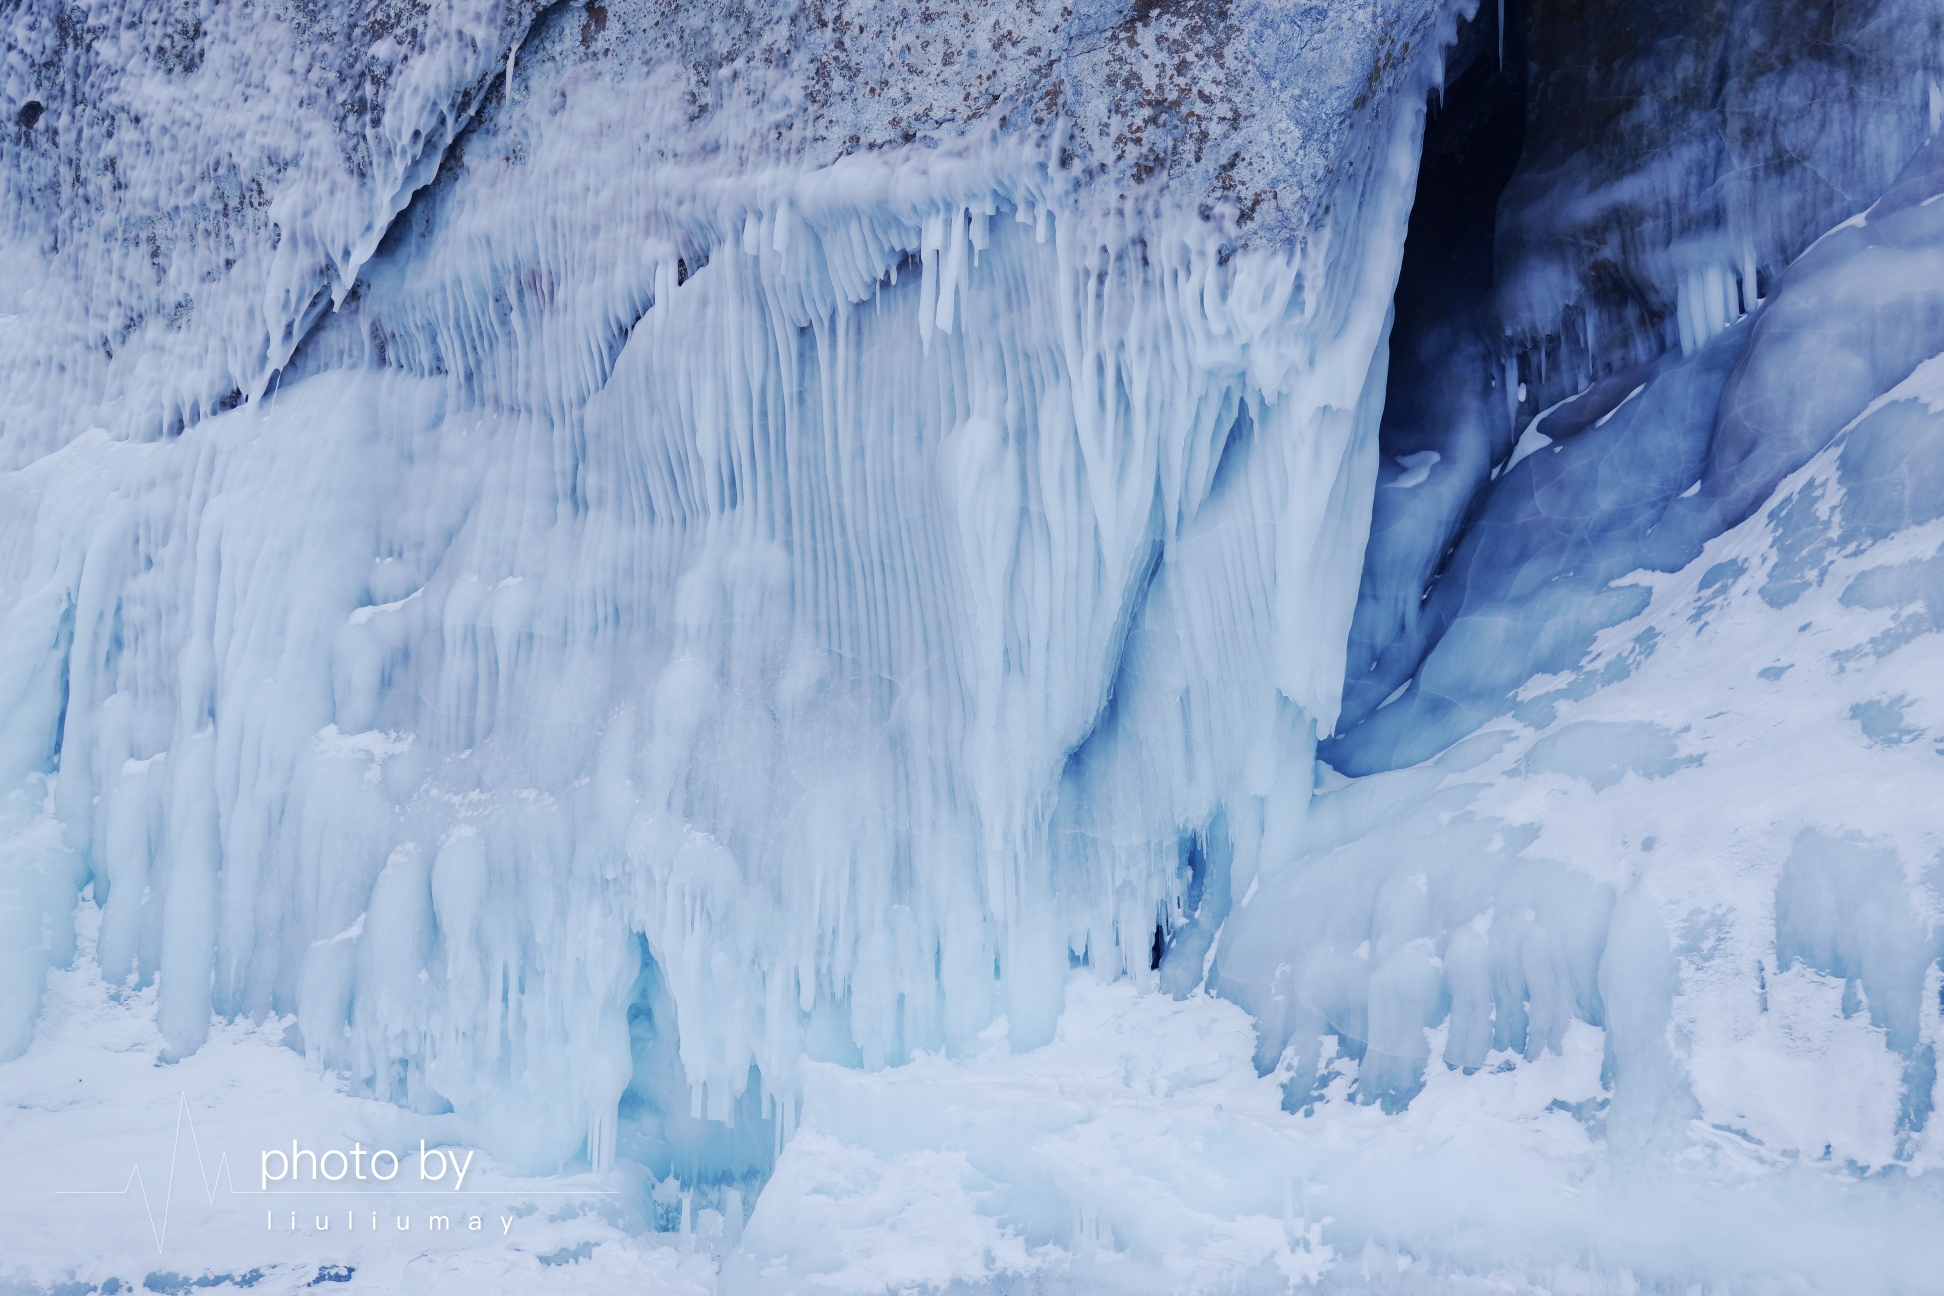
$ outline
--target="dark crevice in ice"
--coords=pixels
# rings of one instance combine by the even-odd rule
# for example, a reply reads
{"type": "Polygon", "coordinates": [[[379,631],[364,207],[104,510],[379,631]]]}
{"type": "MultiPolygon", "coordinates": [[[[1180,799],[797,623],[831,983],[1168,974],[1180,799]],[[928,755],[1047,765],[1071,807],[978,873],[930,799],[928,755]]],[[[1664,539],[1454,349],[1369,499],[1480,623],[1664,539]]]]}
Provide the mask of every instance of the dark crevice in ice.
{"type": "Polygon", "coordinates": [[[1521,5],[1515,0],[1507,6],[1502,58],[1496,6],[1481,6],[1476,20],[1463,26],[1449,58],[1449,83],[1429,101],[1422,159],[1394,306],[1391,356],[1380,438],[1382,457],[1363,584],[1351,637],[1341,731],[1366,719],[1416,666],[1422,648],[1414,634],[1423,591],[1449,554],[1492,469],[1510,453],[1515,401],[1507,401],[1504,350],[1493,305],[1494,236],[1498,199],[1518,163],[1525,134],[1526,62],[1521,5]]]}

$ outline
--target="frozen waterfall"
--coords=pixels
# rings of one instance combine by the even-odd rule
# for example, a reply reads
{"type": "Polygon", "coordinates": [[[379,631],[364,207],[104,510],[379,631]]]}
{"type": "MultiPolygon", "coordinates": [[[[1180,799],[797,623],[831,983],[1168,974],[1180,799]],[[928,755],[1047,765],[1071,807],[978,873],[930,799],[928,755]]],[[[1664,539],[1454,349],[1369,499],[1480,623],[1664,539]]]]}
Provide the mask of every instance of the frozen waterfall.
{"type": "MultiPolygon", "coordinates": [[[[418,1111],[458,1110],[516,1161],[612,1160],[644,960],[658,1000],[651,1037],[679,1042],[680,1072],[632,1101],[646,1161],[670,1164],[653,1122],[790,1117],[800,1056],[880,1068],[924,1050],[961,1052],[1001,1014],[1021,1048],[1051,1037],[1069,967],[1148,983],[1157,929],[1177,926],[1190,877],[1177,865],[1219,813],[1239,877],[1309,780],[1315,731],[1333,725],[1375,471],[1388,296],[1402,243],[1421,113],[1405,105],[1352,139],[1329,215],[1293,247],[1251,248],[1161,194],[1081,185],[1059,122],[1044,131],[805,163],[700,159],[677,102],[631,94],[616,50],[593,57],[584,14],[550,9],[489,81],[453,102],[394,100],[384,120],[438,119],[381,181],[396,197],[319,205],[308,226],[343,232],[315,301],[278,284],[296,229],[265,253],[275,309],[242,310],[237,268],[181,331],[138,330],[128,395],[95,367],[62,375],[58,339],[16,355],[17,389],[43,403],[10,413],[4,540],[10,869],[30,900],[12,909],[4,1039],[16,1055],[31,1035],[46,959],[65,960],[81,884],[104,906],[98,959],[110,981],[159,979],[158,1018],[173,1057],[196,1050],[215,1016],[290,1014],[306,1056],[418,1111]],[[169,389],[196,379],[192,339],[249,390],[226,412],[169,389]],[[235,354],[263,316],[281,345],[235,354]]],[[[119,272],[91,248],[77,271],[101,294],[119,272]]],[[[412,75],[452,78],[430,45],[412,75]]],[[[280,227],[283,196],[249,221],[280,227]]]]}

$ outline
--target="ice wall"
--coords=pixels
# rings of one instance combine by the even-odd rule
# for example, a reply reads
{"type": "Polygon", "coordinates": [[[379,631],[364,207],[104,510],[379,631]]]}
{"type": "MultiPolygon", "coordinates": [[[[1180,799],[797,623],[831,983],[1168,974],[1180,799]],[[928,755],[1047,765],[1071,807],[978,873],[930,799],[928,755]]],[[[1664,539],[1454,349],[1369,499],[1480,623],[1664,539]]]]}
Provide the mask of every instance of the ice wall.
{"type": "Polygon", "coordinates": [[[515,1164],[607,1163],[620,1139],[652,1166],[711,1155],[694,1120],[788,1114],[801,1056],[879,1067],[922,1049],[960,1050],[1000,1015],[1022,1048],[1049,1036],[1070,967],[1149,979],[1157,931],[1184,921],[1209,820],[1242,860],[1278,831],[1276,803],[1307,796],[1314,727],[1333,724],[1372,484],[1388,305],[1402,241],[1423,98],[1454,16],[1416,6],[1293,17],[1250,9],[910,16],[611,5],[389,25],[369,14],[327,31],[296,10],[175,28],[98,25],[7,71],[13,94],[48,96],[8,144],[15,296],[0,535],[0,787],[8,789],[5,1048],[25,1046],[46,961],[65,957],[78,886],[105,901],[99,956],[108,976],[159,980],[159,1024],[175,1056],[199,1047],[212,1015],[289,1013],[307,1055],[418,1111],[455,1110],[515,1164]],[[1172,83],[1212,51],[1240,110],[1211,123],[1172,83]],[[907,99],[865,109],[885,49],[931,68],[883,65],[907,99]],[[330,93],[293,91],[303,67],[336,74],[330,93]]]}

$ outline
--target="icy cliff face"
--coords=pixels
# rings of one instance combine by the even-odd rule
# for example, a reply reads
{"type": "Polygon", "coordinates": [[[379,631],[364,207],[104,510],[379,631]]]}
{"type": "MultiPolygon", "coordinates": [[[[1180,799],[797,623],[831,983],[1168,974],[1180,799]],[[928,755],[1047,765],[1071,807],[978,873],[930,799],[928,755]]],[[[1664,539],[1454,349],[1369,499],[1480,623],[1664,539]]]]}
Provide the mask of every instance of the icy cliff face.
{"type": "Polygon", "coordinates": [[[19,7],[6,18],[0,485],[0,1056],[34,1046],[47,971],[74,956],[153,1019],[163,1061],[205,1058],[213,1020],[267,1021],[313,1065],[526,1171],[633,1163],[732,1214],[767,1181],[724,1283],[893,1285],[866,1260],[922,1206],[925,1284],[1073,1273],[1127,1290],[1348,1280],[1342,1257],[1411,1275],[1573,1272],[1672,1285],[1737,1272],[1701,1235],[1759,1169],[1770,1215],[1831,1214],[1828,1230],[1737,1251],[1777,1280],[1839,1277],[1854,1236],[1903,1228],[1935,1195],[1845,1180],[1935,1159],[1937,829],[1920,815],[1935,728],[1938,352],[1944,351],[1944,155],[1930,142],[1936,19],[1891,2],[1841,13],[1841,31],[1761,5],[1682,11],[1428,5],[717,6],[612,4],[417,9],[19,7]],[[1542,1208],[1582,1189],[1612,1210],[1598,1227],[1542,1208]]]}
{"type": "Polygon", "coordinates": [[[1040,10],[912,17],[884,9],[729,10],[613,5],[472,14],[254,12],[204,19],[20,11],[8,92],[24,102],[12,138],[7,454],[4,783],[12,798],[6,1049],[27,1043],[45,961],[65,958],[77,888],[105,902],[99,958],[110,980],[160,978],[158,1019],[173,1056],[196,1050],[215,1015],[289,1013],[306,1054],[419,1111],[455,1108],[515,1160],[611,1159],[621,1132],[644,1162],[721,1173],[761,1156],[713,1123],[788,1116],[801,1056],[875,1067],[969,1042],[1001,1014],[1021,1047],[1049,1037],[1071,965],[1142,981],[1195,876],[1181,865],[1218,809],[1245,857],[1308,790],[1313,727],[1333,724],[1375,465],[1388,301],[1403,238],[1422,97],[1454,18],[1433,8],[1040,10]]]}

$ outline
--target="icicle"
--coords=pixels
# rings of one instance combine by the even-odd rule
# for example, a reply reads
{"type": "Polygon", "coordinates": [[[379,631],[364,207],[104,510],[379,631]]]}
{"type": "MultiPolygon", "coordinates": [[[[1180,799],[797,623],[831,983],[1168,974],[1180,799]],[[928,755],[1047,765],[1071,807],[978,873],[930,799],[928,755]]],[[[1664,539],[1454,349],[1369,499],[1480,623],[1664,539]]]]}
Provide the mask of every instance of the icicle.
{"type": "Polygon", "coordinates": [[[1677,295],[1675,315],[1679,332],[1679,343],[1684,356],[1693,354],[1697,347],[1696,334],[1693,319],[1694,314],[1689,275],[1684,270],[1677,281],[1677,295]]]}
{"type": "Polygon", "coordinates": [[[921,238],[921,261],[922,271],[919,309],[917,322],[924,355],[929,356],[932,333],[935,329],[940,295],[940,253],[944,240],[944,216],[940,214],[926,217],[921,238]]]}
{"type": "Polygon", "coordinates": [[[1726,326],[1732,318],[1728,301],[1727,278],[1722,265],[1711,262],[1704,269],[1704,288],[1707,317],[1707,335],[1710,340],[1726,326]]]}
{"type": "Polygon", "coordinates": [[[954,332],[955,312],[957,297],[966,274],[967,222],[963,209],[954,209],[949,218],[951,228],[949,245],[940,272],[935,324],[940,331],[949,335],[954,332]]]}

